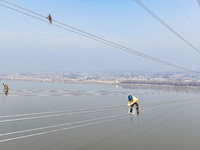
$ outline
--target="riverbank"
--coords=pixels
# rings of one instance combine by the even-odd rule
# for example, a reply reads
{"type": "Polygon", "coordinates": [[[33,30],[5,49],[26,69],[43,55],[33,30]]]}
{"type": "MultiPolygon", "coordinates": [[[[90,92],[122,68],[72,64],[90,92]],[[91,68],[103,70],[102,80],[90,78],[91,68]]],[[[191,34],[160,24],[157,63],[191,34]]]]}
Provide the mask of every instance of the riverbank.
{"type": "Polygon", "coordinates": [[[169,75],[163,74],[155,75],[149,74],[151,75],[131,74],[116,74],[88,73],[38,73],[32,74],[28,73],[30,74],[1,74],[0,76],[0,80],[2,80],[2,82],[6,80],[25,81],[47,82],[51,82],[58,83],[56,82],[64,83],[68,83],[87,84],[91,84],[122,85],[149,85],[168,86],[175,86],[196,87],[200,87],[200,81],[199,77],[195,76],[179,74],[167,74],[169,75]]]}

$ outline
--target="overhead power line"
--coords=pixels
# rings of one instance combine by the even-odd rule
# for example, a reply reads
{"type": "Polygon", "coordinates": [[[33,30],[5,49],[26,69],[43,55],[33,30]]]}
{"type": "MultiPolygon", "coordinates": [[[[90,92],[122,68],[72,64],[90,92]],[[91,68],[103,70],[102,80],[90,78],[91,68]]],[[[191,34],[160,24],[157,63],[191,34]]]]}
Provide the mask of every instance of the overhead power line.
{"type": "Polygon", "coordinates": [[[200,7],[200,0],[197,0],[197,2],[199,5],[200,7]]]}
{"type": "Polygon", "coordinates": [[[175,0],[172,0],[173,2],[180,11],[185,17],[186,19],[187,17],[187,19],[191,24],[194,28],[200,32],[200,31],[192,21],[186,14],[183,10],[178,4],[175,0]]]}
{"type": "Polygon", "coordinates": [[[14,115],[0,116],[0,119],[9,118],[24,117],[38,116],[43,115],[61,114],[67,114],[65,113],[76,114],[80,114],[80,112],[83,113],[83,112],[98,111],[96,110],[101,111],[106,111],[110,109],[114,110],[117,109],[122,109],[128,107],[124,105],[124,107],[122,104],[122,106],[102,107],[90,108],[80,109],[66,110],[60,111],[56,111],[46,112],[36,113],[22,114],[14,115]]]}
{"type": "Polygon", "coordinates": [[[64,131],[78,128],[83,127],[91,126],[94,125],[106,123],[120,120],[130,117],[127,115],[119,115],[122,117],[113,117],[113,118],[101,121],[88,123],[87,124],[83,124],[75,126],[68,127],[54,130],[41,132],[27,135],[15,137],[13,138],[11,138],[0,140],[0,143],[11,141],[15,140],[22,139],[26,138],[31,137],[42,135],[44,135],[57,132],[62,131],[64,131]]]}
{"type": "MultiPolygon", "coordinates": [[[[133,54],[159,63],[172,67],[186,71],[192,72],[196,72],[197,71],[180,66],[177,65],[160,59],[153,57],[137,51],[124,46],[118,44],[105,39],[99,37],[89,33],[73,27],[60,22],[55,20],[52,21],[58,23],[58,24],[53,23],[52,25],[56,26],[58,27],[69,31],[80,35],[97,41],[105,44],[116,48],[133,54]],[[63,25],[63,26],[57,25],[60,24],[63,25]],[[64,25],[65,27],[63,27],[64,25]],[[69,28],[66,28],[67,27],[69,28]]],[[[16,9],[10,7],[2,4],[0,4],[2,6],[18,12],[28,16],[31,17],[32,17],[41,21],[49,23],[48,22],[48,21],[42,19],[26,13],[16,9]]],[[[29,10],[11,3],[8,2],[4,0],[0,0],[2,1],[19,8],[34,14],[37,15],[46,19],[46,17],[44,16],[29,10]]]]}
{"type": "Polygon", "coordinates": [[[137,4],[147,12],[159,22],[163,25],[174,34],[188,45],[193,49],[199,53],[200,53],[200,50],[197,48],[184,38],[171,27],[164,21],[159,17],[151,10],[139,0],[134,0],[137,4]]]}
{"type": "Polygon", "coordinates": [[[35,131],[47,129],[56,128],[66,126],[73,125],[77,124],[86,123],[97,121],[107,119],[111,119],[120,117],[127,116],[123,114],[124,115],[110,116],[104,117],[92,119],[79,121],[67,123],[55,125],[42,127],[38,128],[24,130],[12,132],[0,134],[0,137],[10,135],[22,133],[35,131]]]}
{"type": "MultiPolygon", "coordinates": [[[[38,119],[51,118],[67,116],[72,115],[78,115],[90,113],[100,112],[111,111],[125,109],[128,107],[126,106],[115,106],[111,107],[106,107],[92,108],[80,109],[68,110],[60,111],[44,112],[36,113],[24,114],[12,115],[4,116],[0,116],[0,119],[9,118],[13,118],[8,120],[0,120],[0,123],[12,122],[21,121],[33,120],[38,119]],[[14,118],[19,118],[20,119],[14,119],[14,118]],[[25,118],[20,118],[22,117],[24,117],[25,118]],[[40,116],[41,115],[43,116],[40,116]],[[36,117],[33,117],[34,116],[36,117]]],[[[139,105],[142,107],[147,107],[151,106],[162,105],[162,106],[170,104],[173,102],[173,103],[177,103],[180,105],[181,103],[190,102],[199,102],[200,100],[200,98],[194,98],[190,99],[186,99],[172,100],[160,102],[156,102],[143,104],[139,105]]]]}
{"type": "MultiPolygon", "coordinates": [[[[109,109],[113,110],[124,109],[122,108],[127,108],[127,105],[124,105],[120,106],[116,106],[98,107],[91,108],[77,109],[68,110],[58,111],[42,112],[34,113],[24,114],[10,115],[0,116],[0,119],[11,118],[29,117],[31,119],[32,116],[39,116],[43,115],[42,118],[47,117],[45,116],[49,117],[48,115],[58,114],[60,115],[62,114],[67,115],[73,115],[85,113],[85,112],[88,113],[96,111],[98,112],[101,111],[108,111],[109,109]]],[[[193,98],[191,99],[179,99],[159,102],[155,102],[149,103],[140,104],[140,107],[146,107],[160,105],[165,105],[173,103],[179,103],[179,104],[184,102],[193,101],[200,101],[200,98],[193,98]]],[[[53,117],[57,117],[57,115],[55,116],[50,116],[53,117]]],[[[41,118],[37,118],[35,119],[39,119],[41,118]]],[[[2,121],[1,119],[0,121],[2,121]]]]}
{"type": "MultiPolygon", "coordinates": [[[[5,120],[0,120],[0,123],[13,122],[19,121],[32,120],[38,119],[51,118],[66,116],[72,115],[85,114],[97,112],[101,112],[110,111],[116,110],[125,109],[125,106],[120,107],[106,109],[103,109],[91,110],[80,112],[65,113],[61,113],[50,115],[39,116],[31,117],[27,117],[21,118],[5,120]]],[[[22,114],[21,116],[23,116],[22,114]]]]}
{"type": "MultiPolygon", "coordinates": [[[[55,127],[59,127],[76,124],[80,124],[75,126],[66,127],[52,130],[48,131],[44,131],[21,136],[13,137],[1,140],[0,139],[0,143],[2,143],[15,140],[38,136],[54,133],[58,132],[63,131],[74,129],[82,127],[86,127],[90,126],[95,125],[106,123],[120,120],[125,119],[129,117],[129,115],[119,115],[117,116],[112,116],[100,118],[93,119],[82,121],[69,123],[56,125],[52,126],[50,126],[38,128],[26,130],[17,131],[13,132],[0,134],[0,137],[10,135],[21,133],[26,133],[28,132],[41,130],[55,128],[55,127]],[[86,124],[81,124],[79,123],[84,123],[86,124]]],[[[160,109],[153,110],[140,114],[140,116],[143,116],[148,115],[152,113],[163,112],[161,111],[166,111],[177,108],[185,107],[196,103],[188,103],[186,104],[174,106],[165,107],[160,109]]]]}

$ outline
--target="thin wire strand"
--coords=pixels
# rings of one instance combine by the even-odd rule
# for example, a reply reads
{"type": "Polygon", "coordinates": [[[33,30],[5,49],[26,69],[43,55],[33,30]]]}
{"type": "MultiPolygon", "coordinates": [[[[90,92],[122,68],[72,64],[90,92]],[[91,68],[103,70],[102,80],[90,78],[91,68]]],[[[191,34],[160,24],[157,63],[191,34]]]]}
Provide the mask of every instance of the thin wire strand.
{"type": "MultiPolygon", "coordinates": [[[[193,104],[197,104],[199,102],[189,102],[186,104],[179,105],[173,106],[171,106],[160,109],[155,109],[153,110],[154,114],[156,112],[162,111],[165,111],[176,108],[185,107],[193,104]]],[[[149,112],[145,113],[141,114],[143,115],[146,115],[152,113],[150,110],[149,112]]]]}
{"type": "Polygon", "coordinates": [[[172,104],[177,103],[189,102],[194,101],[200,101],[200,98],[194,98],[190,99],[186,99],[176,100],[172,100],[160,102],[148,103],[142,105],[140,106],[146,107],[160,105],[162,105],[169,104],[174,103],[172,104]]]}
{"type": "Polygon", "coordinates": [[[178,4],[175,0],[172,0],[172,1],[180,11],[191,24],[196,30],[200,32],[200,31],[197,27],[192,21],[186,14],[183,10],[178,4]]]}
{"type": "MultiPolygon", "coordinates": [[[[104,39],[99,37],[86,32],[72,27],[62,23],[54,20],[54,22],[56,22],[63,25],[78,31],[79,32],[74,31],[69,29],[56,24],[51,24],[58,27],[69,31],[80,35],[86,37],[90,39],[92,39],[105,44],[116,48],[133,54],[139,56],[153,61],[156,62],[172,67],[186,71],[192,72],[196,72],[196,71],[183,67],[179,66],[175,64],[170,63],[166,61],[161,60],[156,58],[139,52],[134,50],[120,45],[110,41],[104,39]]],[[[15,9],[5,5],[1,4],[0,5],[2,6],[13,10],[29,16],[42,21],[45,22],[49,22],[37,17],[31,15],[15,9]]],[[[38,15],[38,14],[31,11],[28,12],[30,12],[38,15]]],[[[43,17],[45,16],[39,15],[43,17]]],[[[0,0],[3,1],[5,0],[0,0]]],[[[26,10],[28,9],[23,9],[26,10]]],[[[21,6],[20,8],[22,8],[21,6]]]]}
{"type": "MultiPolygon", "coordinates": [[[[76,129],[77,128],[89,126],[94,125],[101,124],[105,123],[119,120],[128,118],[130,116],[125,115],[127,116],[111,119],[102,121],[94,122],[86,124],[79,125],[71,127],[63,128],[55,130],[48,131],[36,133],[35,134],[31,134],[22,136],[18,136],[18,137],[11,138],[0,140],[0,143],[11,141],[15,140],[22,139],[26,138],[31,137],[42,135],[44,135],[57,132],[64,131],[72,129],[76,129]]],[[[147,112],[148,113],[143,113],[141,114],[142,116],[147,115],[151,113],[155,113],[161,111],[167,111],[171,109],[183,107],[185,107],[189,105],[192,105],[188,103],[187,105],[180,105],[177,107],[178,106],[168,107],[164,108],[151,111],[147,112]]],[[[10,133],[6,133],[4,134],[8,134],[10,133]]]]}
{"type": "MultiPolygon", "coordinates": [[[[4,120],[0,121],[0,123],[11,122],[19,121],[30,120],[36,119],[49,118],[63,116],[69,115],[82,114],[88,113],[99,112],[103,110],[96,110],[94,111],[90,111],[82,112],[74,113],[62,114],[54,115],[46,116],[36,117],[24,118],[16,119],[4,120]]],[[[183,99],[185,100],[181,102],[184,102],[185,101],[189,103],[190,102],[195,101],[199,101],[199,99],[183,99]]],[[[168,101],[163,104],[168,104],[169,104],[173,102],[174,103],[180,102],[182,100],[178,100],[174,102],[172,101],[168,101]]],[[[109,111],[119,109],[121,108],[113,108],[108,110],[104,109],[103,111],[109,111]]],[[[24,116],[29,114],[26,114],[22,115],[12,115],[16,117],[17,116],[24,116]]],[[[162,103],[159,103],[158,101],[157,105],[162,105],[162,103]]],[[[155,106],[155,104],[148,103],[151,104],[149,105],[155,106]]],[[[125,109],[125,107],[124,105],[123,108],[120,109],[125,109]]],[[[4,117],[8,117],[10,116],[6,116],[4,117]]]]}
{"type": "MultiPolygon", "coordinates": [[[[83,123],[94,121],[105,119],[114,118],[123,116],[125,115],[119,115],[115,116],[103,117],[99,118],[86,120],[74,122],[69,123],[61,124],[50,126],[43,127],[31,129],[18,131],[5,133],[1,134],[0,133],[0,137],[10,135],[22,133],[36,131],[41,130],[54,128],[59,127],[71,125],[83,123]]],[[[172,107],[167,107],[160,109],[154,110],[152,110],[156,112],[162,110],[167,110],[171,108],[175,108],[178,106],[170,106],[172,107]]],[[[144,115],[149,114],[149,111],[148,111],[141,113],[141,115],[144,115]]]]}
{"type": "Polygon", "coordinates": [[[115,110],[125,109],[125,107],[123,108],[113,108],[101,110],[95,110],[80,112],[71,113],[67,113],[52,115],[45,116],[33,117],[25,118],[13,119],[5,120],[1,120],[0,123],[13,122],[19,121],[32,120],[38,119],[51,118],[56,117],[67,116],[71,115],[84,114],[98,112],[110,111],[115,110]]]}
{"type": "MultiPolygon", "coordinates": [[[[126,108],[128,107],[125,105],[120,105],[122,106],[118,106],[102,107],[93,108],[77,109],[70,110],[58,111],[44,112],[36,113],[22,114],[12,115],[0,116],[0,119],[10,118],[27,117],[43,115],[47,115],[58,114],[67,113],[76,112],[75,115],[78,112],[82,112],[96,110],[101,110],[103,111],[109,109],[116,109],[114,108],[119,109],[117,108],[121,109],[126,108]]],[[[168,101],[156,102],[140,104],[140,107],[147,107],[151,106],[164,105],[172,103],[180,103],[194,101],[199,101],[200,99],[200,98],[194,98],[190,99],[186,99],[172,100],[168,101]]]]}
{"type": "Polygon", "coordinates": [[[78,109],[70,110],[60,111],[44,112],[36,113],[22,114],[14,115],[0,116],[0,119],[6,118],[10,118],[23,117],[29,117],[33,116],[46,115],[58,114],[63,113],[79,112],[82,112],[94,110],[102,110],[102,111],[110,109],[115,109],[115,108],[117,109],[128,107],[124,105],[125,106],[120,106],[104,107],[90,108],[82,109],[78,109]]]}
{"type": "Polygon", "coordinates": [[[188,41],[184,38],[171,27],[159,17],[151,10],[139,0],[134,0],[137,4],[147,12],[154,18],[163,25],[174,34],[179,38],[193,49],[199,53],[200,53],[200,50],[194,46],[188,41]]]}
{"type": "Polygon", "coordinates": [[[103,117],[99,118],[86,120],[74,122],[62,124],[50,126],[43,127],[31,129],[18,131],[6,133],[0,134],[0,137],[10,135],[22,133],[27,132],[29,132],[41,130],[54,128],[59,127],[71,125],[83,123],[94,121],[102,120],[103,119],[116,118],[121,117],[126,115],[118,115],[116,116],[103,117]]]}
{"type": "MultiPolygon", "coordinates": [[[[132,93],[132,91],[95,91],[77,90],[24,90],[26,89],[21,90],[17,90],[9,89],[10,93],[9,96],[80,96],[84,95],[88,96],[105,95],[126,95],[132,93]],[[47,93],[46,95],[42,95],[43,93],[47,93]],[[24,93],[22,94],[17,94],[19,93],[24,93]]],[[[162,91],[158,90],[160,91],[141,91],[135,92],[134,91],[135,95],[146,94],[161,94],[166,93],[166,91],[162,91]]],[[[0,90],[4,90],[2,89],[0,89],[0,90]]]]}
{"type": "Polygon", "coordinates": [[[125,117],[121,117],[107,120],[95,122],[81,125],[74,126],[66,128],[62,128],[60,129],[54,130],[43,132],[33,134],[22,136],[12,138],[1,140],[0,139],[0,143],[11,141],[15,140],[22,139],[26,138],[31,137],[42,135],[53,133],[61,131],[65,131],[67,130],[74,129],[78,128],[83,127],[94,125],[101,124],[105,123],[119,120],[124,119],[130,117],[126,115],[125,117]]]}
{"type": "Polygon", "coordinates": [[[197,0],[197,2],[199,5],[200,7],[200,0],[197,0]]]}

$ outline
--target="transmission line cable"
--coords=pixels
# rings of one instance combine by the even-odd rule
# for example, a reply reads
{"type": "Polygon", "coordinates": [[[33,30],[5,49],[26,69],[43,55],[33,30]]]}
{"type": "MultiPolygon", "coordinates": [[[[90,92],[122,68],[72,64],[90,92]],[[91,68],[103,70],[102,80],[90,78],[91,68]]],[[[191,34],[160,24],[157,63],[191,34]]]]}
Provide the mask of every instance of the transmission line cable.
{"type": "Polygon", "coordinates": [[[110,109],[116,108],[116,109],[120,108],[119,109],[127,107],[128,106],[115,106],[111,107],[100,107],[94,108],[78,109],[68,110],[62,111],[58,111],[46,112],[34,113],[26,114],[10,115],[4,116],[0,116],[0,119],[6,118],[10,118],[23,117],[39,116],[40,115],[49,115],[56,114],[69,113],[76,112],[74,113],[80,112],[91,111],[96,110],[100,110],[104,111],[110,109]]]}
{"type": "MultiPolygon", "coordinates": [[[[65,116],[81,114],[84,114],[98,112],[107,111],[118,110],[127,108],[127,106],[120,106],[118,107],[112,107],[92,109],[82,109],[74,110],[62,111],[48,112],[38,113],[24,114],[14,115],[4,116],[0,116],[0,118],[6,118],[27,117],[25,118],[12,119],[6,120],[0,120],[0,123],[13,122],[20,121],[33,120],[38,119],[51,118],[65,116]],[[39,115],[44,115],[42,116],[37,116],[39,115]],[[32,116],[36,116],[37,117],[32,117],[32,116]],[[77,111],[79,112],[76,112],[77,111]],[[51,115],[52,114],[54,115],[51,115]],[[45,115],[47,116],[44,116],[45,115]]],[[[147,106],[164,105],[174,103],[192,102],[196,102],[200,100],[200,98],[194,98],[192,99],[173,100],[161,102],[157,102],[144,104],[139,106],[143,107],[147,106]]]]}
{"type": "MultiPolygon", "coordinates": [[[[141,53],[137,51],[115,43],[104,39],[91,34],[81,30],[75,28],[59,22],[54,20],[52,21],[59,23],[75,30],[77,30],[78,31],[74,31],[65,27],[58,25],[54,23],[53,25],[58,27],[69,31],[80,35],[97,41],[111,46],[133,54],[139,56],[153,61],[156,62],[172,67],[186,71],[192,72],[196,72],[194,70],[179,66],[175,64],[170,63],[166,61],[161,60],[151,56],[141,53]]],[[[48,21],[42,19],[26,13],[10,7],[2,4],[0,4],[2,6],[13,10],[21,13],[28,16],[32,17],[41,21],[49,23],[48,22],[48,21]]],[[[3,0],[2,0],[0,1],[5,1],[3,0]]],[[[33,12],[31,11],[30,11],[28,12],[33,12]]],[[[33,14],[38,14],[36,13],[35,13],[33,14]]]]}
{"type": "Polygon", "coordinates": [[[62,124],[55,125],[43,127],[31,129],[18,131],[13,132],[5,133],[0,134],[0,137],[10,135],[22,133],[35,131],[54,128],[65,126],[78,124],[83,123],[92,122],[105,119],[116,118],[121,117],[126,115],[118,115],[116,116],[112,116],[104,117],[93,119],[85,120],[81,121],[73,122],[62,124]]]}
{"type": "Polygon", "coordinates": [[[199,5],[200,7],[200,0],[197,0],[197,2],[199,5]]]}
{"type": "Polygon", "coordinates": [[[187,19],[191,24],[194,28],[200,32],[200,31],[197,27],[192,21],[186,14],[183,10],[178,4],[175,0],[172,0],[172,1],[180,11],[185,17],[186,19],[187,17],[187,19]]]}
{"type": "Polygon", "coordinates": [[[125,109],[125,107],[121,107],[123,108],[114,108],[99,110],[91,110],[82,112],[78,112],[66,113],[57,114],[42,116],[30,117],[22,118],[14,119],[4,120],[0,120],[0,123],[13,122],[19,121],[32,120],[38,119],[51,118],[64,116],[75,115],[80,114],[84,114],[98,112],[102,112],[116,110],[125,109]]]}
{"type": "Polygon", "coordinates": [[[169,30],[183,41],[188,45],[199,53],[200,53],[200,50],[194,46],[184,38],[171,27],[159,17],[151,10],[139,0],[134,0],[137,4],[147,12],[154,18],[163,25],[169,30]]]}
{"type": "Polygon", "coordinates": [[[16,137],[7,139],[0,140],[0,143],[11,141],[15,140],[22,139],[26,138],[31,137],[42,135],[53,133],[61,131],[65,131],[67,130],[74,129],[78,128],[83,127],[94,125],[101,124],[105,123],[119,120],[124,119],[130,117],[126,115],[124,117],[120,117],[107,120],[106,120],[95,122],[90,123],[86,124],[79,125],[65,128],[61,128],[61,129],[54,130],[43,132],[32,134],[27,135],[23,136],[16,137]]]}
{"type": "MultiPolygon", "coordinates": [[[[76,109],[60,111],[43,112],[35,113],[24,114],[10,115],[0,116],[0,119],[11,118],[29,117],[36,116],[45,115],[60,114],[69,113],[76,114],[80,112],[91,111],[96,110],[100,110],[105,111],[109,109],[119,109],[117,108],[121,109],[126,108],[128,107],[125,105],[121,105],[123,106],[118,106],[102,107],[90,108],[80,109],[76,109]]],[[[149,103],[140,104],[140,107],[147,107],[151,106],[162,105],[174,103],[180,103],[194,101],[200,101],[200,98],[193,98],[191,99],[179,99],[159,102],[155,102],[149,103]]]]}
{"type": "MultiPolygon", "coordinates": [[[[36,133],[26,135],[22,136],[15,137],[6,139],[0,140],[0,143],[11,141],[15,140],[22,139],[30,137],[36,137],[34,136],[44,135],[57,132],[64,131],[72,129],[80,128],[81,127],[85,127],[93,125],[101,124],[114,121],[125,119],[129,117],[129,115],[125,114],[127,115],[118,115],[121,117],[114,116],[110,116],[114,118],[110,119],[109,119],[101,121],[93,122],[79,125],[75,126],[69,127],[58,129],[47,131],[36,133]]],[[[167,107],[160,109],[158,109],[150,111],[140,114],[142,116],[147,115],[152,113],[156,113],[162,111],[167,111],[172,109],[177,108],[185,107],[191,105],[190,103],[187,104],[175,106],[167,107]]],[[[21,130],[23,131],[19,131],[7,133],[1,134],[0,136],[4,136],[14,134],[26,132],[26,130],[21,130]]],[[[34,129],[30,129],[30,131],[40,130],[40,128],[36,128],[34,129]]],[[[47,126],[49,127],[41,127],[44,128],[51,128],[51,126],[47,126]]],[[[29,132],[28,129],[27,132],[29,132]]],[[[194,104],[193,102],[192,104],[194,104]]],[[[100,117],[99,119],[101,119],[100,117]]],[[[90,121],[92,121],[91,119],[90,121]]],[[[57,126],[59,126],[58,124],[57,126]]]]}
{"type": "Polygon", "coordinates": [[[186,99],[172,100],[159,102],[147,103],[139,106],[146,107],[160,105],[165,105],[170,104],[174,103],[172,104],[176,103],[180,104],[181,103],[195,101],[200,101],[200,98],[194,98],[190,99],[186,99]]]}

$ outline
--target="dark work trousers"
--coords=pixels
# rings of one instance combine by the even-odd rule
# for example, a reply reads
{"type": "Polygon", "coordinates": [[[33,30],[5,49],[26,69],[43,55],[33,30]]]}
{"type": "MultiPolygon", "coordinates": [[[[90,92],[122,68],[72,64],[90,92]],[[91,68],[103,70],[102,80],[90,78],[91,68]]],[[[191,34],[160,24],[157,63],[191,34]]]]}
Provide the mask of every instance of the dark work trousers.
{"type": "Polygon", "coordinates": [[[139,105],[140,104],[136,103],[132,105],[131,104],[130,112],[131,114],[134,106],[134,105],[138,106],[136,107],[137,111],[137,114],[139,114],[139,105]]]}

